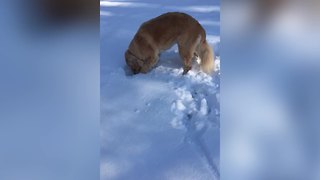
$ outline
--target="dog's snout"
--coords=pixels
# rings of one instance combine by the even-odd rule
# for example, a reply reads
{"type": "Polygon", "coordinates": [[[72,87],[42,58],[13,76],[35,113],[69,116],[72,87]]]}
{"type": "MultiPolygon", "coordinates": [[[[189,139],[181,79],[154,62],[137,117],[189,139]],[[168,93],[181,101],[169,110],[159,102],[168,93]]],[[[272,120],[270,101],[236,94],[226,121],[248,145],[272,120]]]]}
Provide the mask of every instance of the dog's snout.
{"type": "Polygon", "coordinates": [[[138,74],[139,72],[140,71],[134,70],[133,69],[133,74],[138,74]]]}

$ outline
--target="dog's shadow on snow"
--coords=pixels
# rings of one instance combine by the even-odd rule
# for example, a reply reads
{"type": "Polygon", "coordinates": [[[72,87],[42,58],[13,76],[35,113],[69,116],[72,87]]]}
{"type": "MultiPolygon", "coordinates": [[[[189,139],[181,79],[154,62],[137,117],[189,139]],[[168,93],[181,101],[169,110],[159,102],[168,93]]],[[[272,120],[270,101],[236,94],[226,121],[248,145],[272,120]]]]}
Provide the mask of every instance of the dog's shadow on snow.
{"type": "Polygon", "coordinates": [[[177,50],[171,50],[169,51],[165,51],[160,54],[160,57],[158,63],[157,62],[156,67],[161,66],[169,68],[172,68],[177,69],[182,67],[183,66],[183,62],[177,50]]]}

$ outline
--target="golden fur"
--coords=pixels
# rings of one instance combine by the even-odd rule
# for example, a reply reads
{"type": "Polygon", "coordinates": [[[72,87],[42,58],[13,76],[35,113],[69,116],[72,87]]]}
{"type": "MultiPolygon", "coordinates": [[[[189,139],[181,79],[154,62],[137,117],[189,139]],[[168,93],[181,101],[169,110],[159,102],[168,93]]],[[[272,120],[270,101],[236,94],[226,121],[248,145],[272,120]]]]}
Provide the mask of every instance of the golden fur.
{"type": "Polygon", "coordinates": [[[126,63],[130,67],[134,74],[140,73],[147,73],[157,63],[161,52],[169,48],[176,43],[178,44],[179,52],[180,56],[183,61],[183,67],[184,71],[183,74],[186,74],[192,68],[192,60],[194,56],[200,57],[201,61],[200,65],[202,70],[206,73],[210,74],[214,69],[214,55],[212,49],[206,41],[206,35],[205,31],[198,21],[189,15],[177,12],[169,12],[171,13],[166,13],[148,21],[142,24],[130,44],[125,54],[126,63]]]}

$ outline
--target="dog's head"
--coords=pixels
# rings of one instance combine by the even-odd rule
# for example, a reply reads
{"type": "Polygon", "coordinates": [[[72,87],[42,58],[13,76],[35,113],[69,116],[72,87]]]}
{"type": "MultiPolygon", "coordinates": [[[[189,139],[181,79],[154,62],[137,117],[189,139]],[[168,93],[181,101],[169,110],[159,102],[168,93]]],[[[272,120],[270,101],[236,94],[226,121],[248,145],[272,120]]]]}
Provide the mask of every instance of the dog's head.
{"type": "Polygon", "coordinates": [[[140,59],[132,53],[131,54],[130,50],[127,50],[125,53],[125,57],[126,63],[130,68],[134,74],[137,74],[141,72],[142,73],[146,73],[148,72],[148,68],[145,63],[142,59],[140,59]]]}

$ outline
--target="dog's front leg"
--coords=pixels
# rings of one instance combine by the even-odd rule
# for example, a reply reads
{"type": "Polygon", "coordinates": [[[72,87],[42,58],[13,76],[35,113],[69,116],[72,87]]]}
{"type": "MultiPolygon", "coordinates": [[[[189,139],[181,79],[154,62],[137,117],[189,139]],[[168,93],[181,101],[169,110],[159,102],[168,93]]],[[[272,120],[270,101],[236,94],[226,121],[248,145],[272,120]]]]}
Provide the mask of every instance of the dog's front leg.
{"type": "Polygon", "coordinates": [[[191,71],[192,65],[191,60],[193,59],[191,58],[187,58],[189,59],[184,59],[184,68],[183,66],[184,72],[183,70],[183,75],[187,74],[190,69],[191,71]]]}

